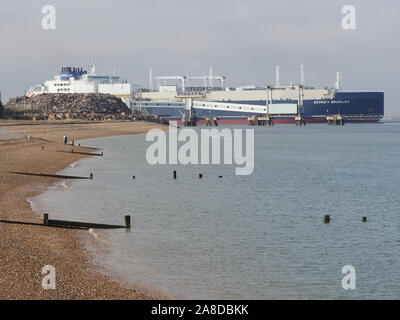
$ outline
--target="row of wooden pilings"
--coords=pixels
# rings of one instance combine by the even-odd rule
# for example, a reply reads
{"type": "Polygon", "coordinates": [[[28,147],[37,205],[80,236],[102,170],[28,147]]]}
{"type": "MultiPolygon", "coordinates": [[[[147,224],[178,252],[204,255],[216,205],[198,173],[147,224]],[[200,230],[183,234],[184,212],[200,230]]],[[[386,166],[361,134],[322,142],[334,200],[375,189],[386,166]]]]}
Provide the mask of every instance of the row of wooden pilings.
{"type": "MultiPolygon", "coordinates": [[[[175,169],[173,172],[173,179],[176,180],[177,178],[177,172],[175,169]]],[[[201,173],[199,173],[199,179],[202,179],[203,178],[203,174],[201,173]]],[[[224,177],[221,175],[217,176],[220,178],[218,179],[222,179],[224,177]]],[[[134,176],[133,178],[135,178],[134,176]]]]}
{"type": "MultiPolygon", "coordinates": [[[[325,224],[329,224],[331,220],[331,219],[330,215],[324,215],[323,220],[323,221],[325,224]]],[[[365,216],[363,216],[361,220],[363,222],[367,222],[367,217],[365,216]]]]}

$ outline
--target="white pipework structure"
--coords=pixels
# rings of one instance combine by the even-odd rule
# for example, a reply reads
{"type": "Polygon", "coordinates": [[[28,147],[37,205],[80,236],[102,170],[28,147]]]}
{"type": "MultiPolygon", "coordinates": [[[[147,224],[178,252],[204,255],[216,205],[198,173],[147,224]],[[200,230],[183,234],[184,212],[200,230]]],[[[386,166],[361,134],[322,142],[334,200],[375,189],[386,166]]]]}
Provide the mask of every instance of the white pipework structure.
{"type": "Polygon", "coordinates": [[[280,87],[280,66],[278,65],[276,65],[275,72],[276,73],[275,76],[275,85],[276,87],[280,87]]]}
{"type": "Polygon", "coordinates": [[[153,74],[152,76],[153,71],[150,67],[149,72],[149,86],[150,92],[153,88],[153,74]]]}
{"type": "Polygon", "coordinates": [[[204,87],[206,90],[207,84],[207,80],[208,78],[206,73],[202,76],[190,77],[187,79],[199,80],[203,80],[204,87]]]}
{"type": "Polygon", "coordinates": [[[194,79],[203,80],[205,89],[207,86],[207,79],[208,81],[209,87],[213,88],[213,80],[216,80],[220,82],[221,83],[221,87],[224,88],[225,82],[226,77],[224,76],[213,75],[213,68],[211,67],[210,66],[209,71],[208,75],[206,72],[203,76],[191,77],[187,78],[190,79],[194,79]]]}
{"type": "Polygon", "coordinates": [[[177,80],[181,81],[181,84],[182,92],[186,91],[185,90],[185,83],[186,77],[184,76],[158,76],[153,78],[158,81],[159,84],[159,80],[177,80]]]}
{"type": "Polygon", "coordinates": [[[300,83],[303,87],[305,83],[304,78],[304,66],[302,65],[300,65],[300,74],[301,72],[300,77],[300,83]]]}
{"type": "Polygon", "coordinates": [[[336,90],[340,90],[341,88],[340,81],[343,75],[342,76],[341,72],[337,71],[339,72],[336,72],[336,77],[335,88],[336,90]]]}

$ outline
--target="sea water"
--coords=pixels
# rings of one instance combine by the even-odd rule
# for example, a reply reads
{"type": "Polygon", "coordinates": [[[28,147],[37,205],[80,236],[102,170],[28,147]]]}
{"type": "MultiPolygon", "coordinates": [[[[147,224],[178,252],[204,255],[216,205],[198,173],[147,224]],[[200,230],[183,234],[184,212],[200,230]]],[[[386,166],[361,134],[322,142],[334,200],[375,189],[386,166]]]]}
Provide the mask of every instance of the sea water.
{"type": "Polygon", "coordinates": [[[50,213],[51,218],[115,224],[123,224],[123,215],[132,215],[132,229],[94,230],[96,262],[123,279],[165,290],[177,298],[198,299],[345,299],[400,299],[400,201],[399,196],[400,122],[387,122],[376,124],[350,124],[335,127],[319,124],[297,127],[293,125],[280,125],[255,128],[255,157],[254,172],[248,176],[235,176],[235,165],[149,165],[145,155],[149,144],[143,135],[112,137],[79,141],[83,145],[102,148],[105,156],[83,159],[62,171],[63,174],[84,175],[94,174],[94,180],[76,180],[56,184],[34,200],[36,211],[50,213]],[[342,289],[342,267],[352,265],[356,272],[356,289],[342,289]],[[328,214],[332,217],[329,224],[323,224],[323,216],[328,214]],[[177,179],[173,180],[173,170],[177,170],[177,179]],[[367,216],[367,222],[361,222],[363,216],[367,216]]]}

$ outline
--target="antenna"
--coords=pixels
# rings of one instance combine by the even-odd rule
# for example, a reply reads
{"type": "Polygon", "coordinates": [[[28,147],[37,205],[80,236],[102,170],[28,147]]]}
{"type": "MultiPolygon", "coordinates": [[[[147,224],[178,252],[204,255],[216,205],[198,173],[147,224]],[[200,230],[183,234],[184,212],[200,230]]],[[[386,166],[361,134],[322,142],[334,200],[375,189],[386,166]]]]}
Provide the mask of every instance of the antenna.
{"type": "Polygon", "coordinates": [[[304,66],[302,65],[300,65],[301,78],[300,83],[303,87],[305,83],[304,80],[304,66]]]}
{"type": "Polygon", "coordinates": [[[276,70],[275,68],[276,73],[276,77],[275,82],[276,87],[279,87],[280,85],[280,66],[278,65],[276,65],[276,70]]]}

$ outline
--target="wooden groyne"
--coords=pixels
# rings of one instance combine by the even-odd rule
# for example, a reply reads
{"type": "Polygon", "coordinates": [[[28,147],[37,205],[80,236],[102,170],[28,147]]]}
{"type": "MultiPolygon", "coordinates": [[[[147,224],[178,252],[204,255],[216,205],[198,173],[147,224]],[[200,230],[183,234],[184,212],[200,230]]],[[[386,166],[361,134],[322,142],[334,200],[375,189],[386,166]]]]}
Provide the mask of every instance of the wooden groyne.
{"type": "Polygon", "coordinates": [[[71,227],[76,228],[76,227],[80,228],[95,229],[111,229],[126,228],[130,228],[131,226],[130,216],[128,215],[124,217],[125,221],[125,225],[119,225],[103,224],[84,222],[73,221],[59,220],[49,219],[49,215],[44,213],[43,218],[43,225],[48,226],[63,227],[67,227],[67,228],[71,227]]]}
{"type": "Polygon", "coordinates": [[[63,179],[80,179],[93,180],[93,174],[91,173],[89,177],[78,176],[62,175],[55,174],[37,173],[24,172],[10,171],[2,171],[0,172],[7,173],[21,175],[34,176],[45,177],[49,177],[63,179]]]}
{"type": "Polygon", "coordinates": [[[68,151],[60,150],[56,152],[69,153],[71,153],[83,155],[98,156],[103,156],[103,152],[102,152],[98,154],[99,153],[85,152],[76,151],[73,149],[70,151],[68,151]]]}
{"type": "MultiPolygon", "coordinates": [[[[13,224],[22,225],[39,226],[47,226],[42,223],[36,223],[19,221],[5,220],[0,220],[0,223],[13,224]]],[[[78,229],[83,230],[87,230],[90,228],[81,227],[77,226],[73,227],[61,226],[52,226],[55,227],[63,228],[78,229]]]]}
{"type": "Polygon", "coordinates": [[[125,225],[119,225],[103,224],[84,222],[75,221],[59,220],[49,219],[49,214],[43,214],[43,223],[37,223],[18,221],[4,220],[0,220],[0,223],[12,224],[25,225],[47,227],[51,227],[73,229],[85,230],[92,229],[119,229],[123,228],[130,229],[131,227],[131,219],[129,215],[124,216],[125,225]]]}
{"type": "MultiPolygon", "coordinates": [[[[100,150],[102,149],[100,148],[95,147],[81,146],[81,144],[78,144],[78,147],[87,149],[100,150]]],[[[68,145],[70,146],[74,146],[77,147],[75,145],[68,145]]]]}

